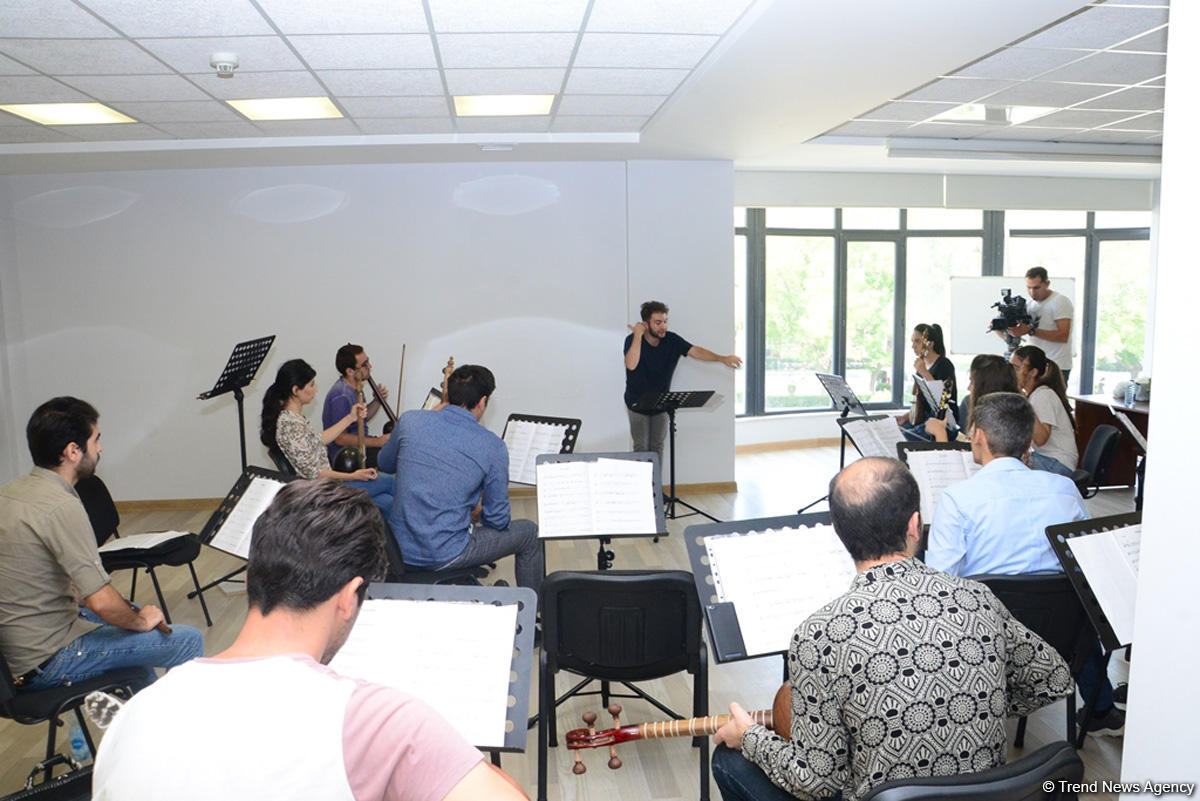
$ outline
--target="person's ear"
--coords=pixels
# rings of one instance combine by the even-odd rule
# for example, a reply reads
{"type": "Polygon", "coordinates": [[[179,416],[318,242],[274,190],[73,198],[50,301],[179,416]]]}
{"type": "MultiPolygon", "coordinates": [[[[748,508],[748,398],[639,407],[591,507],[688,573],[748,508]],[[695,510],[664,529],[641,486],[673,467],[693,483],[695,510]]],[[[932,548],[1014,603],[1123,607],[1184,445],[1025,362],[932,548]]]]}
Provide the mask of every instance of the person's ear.
{"type": "Polygon", "coordinates": [[[339,618],[348,620],[354,616],[359,608],[358,591],[365,581],[361,576],[356,576],[346,583],[337,593],[337,612],[339,618]]]}

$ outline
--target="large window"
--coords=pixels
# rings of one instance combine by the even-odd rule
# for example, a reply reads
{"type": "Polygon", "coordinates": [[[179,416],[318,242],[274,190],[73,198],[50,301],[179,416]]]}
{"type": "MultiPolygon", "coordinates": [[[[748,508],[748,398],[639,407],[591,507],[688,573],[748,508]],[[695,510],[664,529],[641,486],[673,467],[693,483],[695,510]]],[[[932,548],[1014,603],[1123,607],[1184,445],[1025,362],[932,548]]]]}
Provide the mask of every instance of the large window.
{"type": "Polygon", "coordinates": [[[918,323],[940,323],[947,337],[947,347],[965,386],[971,354],[957,351],[952,340],[950,279],[957,276],[1008,275],[1021,279],[1029,266],[1042,265],[1064,286],[1073,278],[1075,360],[1070,389],[1073,393],[1111,390],[1112,383],[1139,372],[1143,355],[1149,262],[1149,212],[1001,211],[936,209],[772,207],[735,209],[735,288],[737,349],[747,366],[737,377],[737,412],[752,415],[832,408],[814,373],[840,373],[870,407],[892,408],[907,404],[913,375],[908,333],[918,323]]]}

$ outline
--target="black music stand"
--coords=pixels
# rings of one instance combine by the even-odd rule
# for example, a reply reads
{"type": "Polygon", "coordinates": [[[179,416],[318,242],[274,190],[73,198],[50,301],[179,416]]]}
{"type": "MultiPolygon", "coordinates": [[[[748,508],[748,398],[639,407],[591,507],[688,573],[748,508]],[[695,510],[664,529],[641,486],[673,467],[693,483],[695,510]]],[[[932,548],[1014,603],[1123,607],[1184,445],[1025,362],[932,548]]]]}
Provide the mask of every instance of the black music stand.
{"type": "MultiPolygon", "coordinates": [[[[1081,602],[1095,631],[1100,639],[1103,652],[1102,676],[1107,674],[1107,667],[1113,652],[1132,643],[1122,643],[1115,633],[1095,593],[1070,548],[1070,540],[1077,537],[1139,524],[1142,518],[1141,511],[1126,513],[1049,526],[1044,530],[1049,542],[1081,602]]],[[[1098,681],[1096,689],[1086,701],[1083,710],[1077,718],[1081,721],[1087,720],[1096,702],[1100,687],[1098,681]]],[[[1081,723],[1075,747],[1081,749],[1088,731],[1081,723]]]]}
{"type": "MultiPolygon", "coordinates": [[[[576,418],[565,418],[514,413],[509,414],[501,438],[507,442],[508,424],[515,421],[560,427],[564,428],[558,452],[556,453],[565,454],[573,453],[581,426],[581,420],[576,418]]],[[[514,483],[526,483],[516,479],[512,479],[510,474],[510,480],[514,483]]]]}
{"type": "MultiPolygon", "coordinates": [[[[838,421],[841,435],[839,461],[839,471],[844,468],[847,436],[843,421],[850,419],[862,419],[870,418],[865,407],[845,380],[840,375],[819,373],[814,374],[830,397],[833,407],[840,410],[838,421]],[[851,412],[855,413],[856,417],[848,418],[851,412]]],[[[828,494],[826,494],[799,509],[797,514],[802,514],[807,510],[819,503],[828,500],[828,494]]]]}
{"type": "Polygon", "coordinates": [[[198,394],[197,399],[209,399],[231,391],[235,396],[238,412],[238,426],[240,441],[241,466],[243,471],[247,470],[246,443],[244,424],[244,394],[241,390],[253,380],[267,353],[275,340],[275,334],[239,343],[234,348],[224,369],[211,390],[198,394]]]}
{"type": "Polygon", "coordinates": [[[612,567],[615,553],[608,548],[613,538],[644,537],[652,537],[656,543],[660,536],[668,536],[663,500],[664,495],[659,476],[658,454],[654,452],[613,452],[609,453],[582,453],[541,454],[536,457],[536,464],[570,461],[595,461],[600,458],[651,462],[652,496],[655,509],[655,531],[632,534],[596,534],[581,536],[544,536],[540,527],[538,535],[543,548],[543,561],[545,564],[545,541],[563,539],[586,539],[594,537],[598,539],[597,570],[606,570],[612,567]]]}
{"type": "Polygon", "coordinates": [[[670,494],[666,498],[667,517],[674,520],[679,516],[676,512],[676,503],[693,510],[689,514],[699,514],[715,522],[720,522],[717,518],[679,499],[676,494],[675,466],[676,446],[676,432],[675,411],[681,408],[697,408],[703,406],[716,392],[712,390],[693,391],[648,392],[636,400],[632,408],[634,412],[653,413],[667,412],[669,419],[670,470],[670,494]]]}
{"type": "MultiPolygon", "coordinates": [[[[202,544],[212,547],[211,542],[216,537],[222,526],[241,500],[243,495],[253,478],[258,477],[284,483],[295,480],[297,476],[282,473],[255,466],[246,467],[229,492],[210,517],[198,536],[202,544]]],[[[191,599],[201,592],[227,581],[242,581],[233,578],[247,569],[244,564],[229,573],[189,593],[187,597],[191,599]]],[[[217,548],[245,560],[245,555],[217,548]]]]}
{"type": "Polygon", "coordinates": [[[506,719],[511,725],[507,725],[503,746],[496,748],[487,747],[494,765],[500,766],[500,752],[524,752],[526,743],[533,659],[537,596],[533,589],[517,587],[409,584],[399,583],[373,583],[368,587],[367,596],[374,599],[389,599],[477,603],[501,605],[516,604],[518,608],[510,675],[509,692],[514,701],[507,706],[506,719]]]}

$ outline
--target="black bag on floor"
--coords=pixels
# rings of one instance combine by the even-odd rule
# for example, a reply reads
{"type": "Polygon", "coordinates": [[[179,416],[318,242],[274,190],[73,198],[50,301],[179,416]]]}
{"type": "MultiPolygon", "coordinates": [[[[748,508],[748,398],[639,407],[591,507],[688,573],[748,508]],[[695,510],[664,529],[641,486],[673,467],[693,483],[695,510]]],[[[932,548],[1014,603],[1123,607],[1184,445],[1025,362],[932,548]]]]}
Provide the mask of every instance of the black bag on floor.
{"type": "Polygon", "coordinates": [[[57,755],[51,759],[35,766],[26,779],[25,788],[12,795],[5,796],[1,801],[23,801],[27,799],[39,801],[90,801],[92,794],[92,766],[83,767],[63,756],[57,755]],[[58,764],[64,764],[71,768],[70,772],[35,785],[34,780],[47,769],[58,764]]]}

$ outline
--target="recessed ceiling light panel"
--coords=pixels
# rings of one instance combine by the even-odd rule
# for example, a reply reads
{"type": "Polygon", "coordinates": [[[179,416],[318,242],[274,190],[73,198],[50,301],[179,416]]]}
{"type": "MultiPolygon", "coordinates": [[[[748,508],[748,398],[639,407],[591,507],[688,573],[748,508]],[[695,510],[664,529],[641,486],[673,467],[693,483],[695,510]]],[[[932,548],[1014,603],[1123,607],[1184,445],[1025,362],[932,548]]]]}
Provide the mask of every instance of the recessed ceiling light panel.
{"type": "Polygon", "coordinates": [[[42,103],[40,104],[22,104],[0,105],[0,109],[44,125],[71,125],[133,123],[138,121],[100,103],[42,103]]]}
{"type": "Polygon", "coordinates": [[[543,116],[549,114],[555,97],[552,93],[539,95],[454,95],[455,114],[460,117],[477,116],[543,116]]]}
{"type": "Polygon", "coordinates": [[[342,114],[329,98],[322,97],[267,98],[234,100],[225,101],[232,107],[248,119],[256,121],[314,119],[327,119],[342,118],[342,114]]]}
{"type": "Polygon", "coordinates": [[[1053,107],[1023,106],[1004,106],[980,104],[963,104],[952,108],[933,117],[932,121],[954,122],[1001,126],[1022,124],[1059,110],[1053,107]]]}

